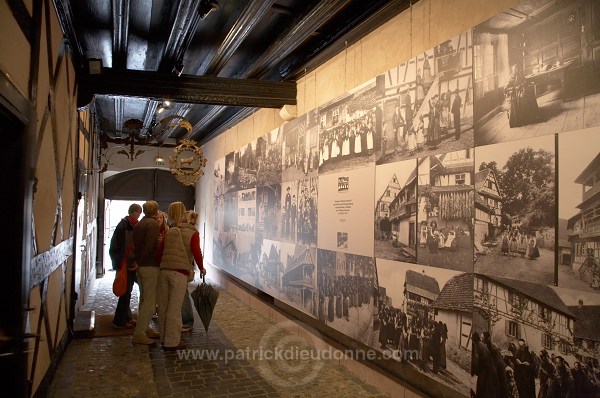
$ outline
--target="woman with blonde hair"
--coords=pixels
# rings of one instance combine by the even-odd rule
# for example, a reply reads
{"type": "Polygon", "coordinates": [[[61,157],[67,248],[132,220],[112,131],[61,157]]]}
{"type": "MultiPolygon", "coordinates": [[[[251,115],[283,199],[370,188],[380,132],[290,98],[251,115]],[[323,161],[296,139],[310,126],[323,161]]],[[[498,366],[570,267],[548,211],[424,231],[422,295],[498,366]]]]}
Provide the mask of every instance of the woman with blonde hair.
{"type": "MultiPolygon", "coordinates": [[[[182,332],[189,332],[192,330],[194,323],[194,318],[190,294],[186,287],[185,291],[181,310],[182,314],[182,332]]],[[[169,226],[171,227],[176,226],[186,211],[186,208],[184,203],[180,201],[176,201],[171,203],[168,208],[168,215],[170,222],[169,226]]]]}
{"type": "Polygon", "coordinates": [[[206,272],[203,265],[203,260],[200,245],[200,238],[196,225],[198,218],[198,213],[194,211],[186,211],[176,224],[167,231],[164,243],[164,249],[160,265],[159,288],[159,297],[158,297],[160,338],[165,351],[173,351],[187,348],[181,341],[182,318],[181,309],[184,296],[190,276],[194,275],[194,260],[203,276],[206,272]]]}

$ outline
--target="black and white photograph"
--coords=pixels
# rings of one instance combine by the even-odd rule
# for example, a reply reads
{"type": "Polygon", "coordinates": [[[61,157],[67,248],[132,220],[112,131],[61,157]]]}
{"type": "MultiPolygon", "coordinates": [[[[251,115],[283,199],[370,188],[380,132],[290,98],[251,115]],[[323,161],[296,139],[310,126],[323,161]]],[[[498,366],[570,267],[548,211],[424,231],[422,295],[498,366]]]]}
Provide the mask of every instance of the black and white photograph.
{"type": "Polygon", "coordinates": [[[296,181],[281,182],[282,192],[282,196],[281,200],[282,204],[281,213],[281,224],[277,238],[277,240],[295,243],[297,238],[298,206],[300,202],[298,195],[298,182],[296,181]]]}
{"type": "Polygon", "coordinates": [[[376,166],[375,195],[375,220],[374,225],[375,247],[375,254],[377,258],[413,263],[417,261],[417,159],[403,161],[376,166]]]}
{"type": "Polygon", "coordinates": [[[237,255],[236,234],[227,232],[218,232],[213,235],[213,243],[212,258],[213,264],[217,267],[230,273],[235,274],[237,259],[237,255]]]}
{"type": "Polygon", "coordinates": [[[319,175],[364,167],[375,162],[375,153],[380,149],[381,125],[382,112],[378,104],[376,78],[357,88],[352,92],[319,107],[318,111],[319,129],[319,175]]]}
{"type": "Polygon", "coordinates": [[[320,175],[318,179],[318,214],[329,214],[327,221],[318,223],[318,247],[334,251],[336,250],[366,256],[374,256],[374,234],[369,232],[374,224],[374,211],[373,206],[375,182],[375,164],[371,166],[332,174],[320,175]],[[347,232],[347,248],[338,248],[338,232],[347,232]]]}
{"type": "Polygon", "coordinates": [[[378,294],[377,300],[380,328],[377,342],[374,347],[419,372],[454,389],[465,396],[469,396],[471,352],[471,331],[473,307],[473,274],[381,259],[377,258],[378,294]]]}
{"type": "Polygon", "coordinates": [[[237,209],[237,204],[238,198],[237,191],[232,191],[224,194],[224,213],[223,217],[224,221],[223,226],[223,231],[230,233],[237,233],[237,222],[238,218],[237,209]]]}
{"type": "Polygon", "coordinates": [[[256,243],[255,235],[236,233],[236,243],[237,259],[229,272],[230,272],[238,278],[243,281],[254,287],[257,287],[259,275],[257,266],[259,258],[259,252],[256,243]]]}
{"type": "Polygon", "coordinates": [[[583,130],[559,134],[558,157],[559,204],[558,215],[559,219],[558,286],[596,293],[600,294],[600,136],[600,128],[593,128],[583,130]]]}
{"type": "Polygon", "coordinates": [[[417,262],[421,264],[465,272],[473,272],[474,196],[474,165],[473,148],[431,156],[418,159],[418,186],[417,231],[418,235],[417,262]]]}
{"type": "Polygon", "coordinates": [[[237,190],[238,189],[237,184],[237,177],[236,160],[238,156],[238,152],[229,152],[225,157],[225,193],[237,190]]]}
{"type": "Polygon", "coordinates": [[[254,236],[255,232],[257,202],[256,197],[256,189],[249,189],[245,190],[237,191],[238,198],[237,205],[238,216],[237,221],[237,228],[238,236],[242,235],[247,236],[254,236]]]}
{"type": "Polygon", "coordinates": [[[377,281],[374,258],[322,249],[317,249],[317,269],[318,305],[316,317],[323,323],[368,346],[373,347],[377,338],[377,334],[374,329],[375,295],[377,281]]]}
{"type": "Polygon", "coordinates": [[[473,46],[472,31],[468,30],[455,37],[444,42],[378,77],[384,80],[385,94],[381,101],[383,113],[382,145],[377,157],[377,164],[381,164],[425,156],[436,153],[454,151],[473,146],[473,87],[472,76],[473,46]]]}
{"type": "Polygon", "coordinates": [[[307,246],[316,246],[317,238],[317,223],[318,219],[317,215],[318,191],[318,177],[311,177],[294,181],[282,182],[282,196],[281,200],[282,204],[280,219],[281,224],[277,236],[277,240],[288,242],[301,244],[307,246]]]}
{"type": "Polygon", "coordinates": [[[213,227],[214,231],[222,231],[224,227],[224,196],[226,188],[225,187],[225,158],[222,158],[214,163],[213,176],[213,192],[214,206],[213,227]]]}
{"type": "Polygon", "coordinates": [[[257,204],[257,210],[256,231],[259,235],[256,239],[276,239],[281,232],[281,184],[274,184],[256,188],[257,204]]]}
{"type": "Polygon", "coordinates": [[[476,199],[475,204],[476,214],[475,253],[476,257],[475,272],[483,274],[516,279],[548,285],[555,285],[555,245],[556,209],[555,186],[555,135],[547,135],[540,137],[475,148],[476,170],[476,199]]]}
{"type": "Polygon", "coordinates": [[[472,371],[475,376],[472,382],[472,388],[476,396],[492,397],[500,396],[539,397],[597,397],[599,392],[597,383],[600,335],[600,322],[597,317],[600,310],[600,295],[592,293],[560,288],[523,280],[486,275],[475,274],[475,284],[472,343],[473,354],[472,371]]]}
{"type": "Polygon", "coordinates": [[[263,239],[257,243],[256,248],[258,254],[257,267],[257,282],[256,287],[262,291],[279,300],[282,289],[281,286],[281,277],[283,272],[282,251],[282,247],[284,252],[289,252],[293,251],[293,245],[267,239],[263,239]]]}
{"type": "Polygon", "coordinates": [[[292,195],[291,210],[291,215],[293,215],[295,209],[297,209],[295,217],[290,216],[290,234],[295,234],[295,241],[300,245],[315,247],[317,245],[318,227],[318,215],[319,181],[319,177],[311,177],[298,180],[294,183],[298,196],[296,201],[292,195]]]}
{"type": "Polygon", "coordinates": [[[281,243],[279,253],[280,261],[280,300],[312,317],[317,318],[319,301],[318,297],[317,276],[317,249],[314,247],[281,243]]]}
{"type": "Polygon", "coordinates": [[[316,176],[318,172],[319,160],[319,139],[317,110],[313,110],[307,113],[285,123],[281,128],[283,132],[282,155],[282,181],[287,181],[296,180],[303,178],[316,176]]]}
{"type": "Polygon", "coordinates": [[[527,0],[475,27],[474,79],[475,83],[475,144],[478,146],[534,137],[596,126],[600,124],[600,116],[597,110],[600,105],[600,39],[600,12],[594,0],[527,0]]]}
{"type": "Polygon", "coordinates": [[[235,162],[234,182],[236,186],[236,189],[241,190],[248,189],[256,187],[258,166],[259,163],[256,155],[257,147],[257,141],[253,141],[239,149],[236,153],[235,162]]]}
{"type": "Polygon", "coordinates": [[[282,178],[281,172],[282,158],[282,139],[283,135],[282,131],[282,127],[278,127],[265,135],[257,139],[256,154],[258,165],[256,186],[260,186],[271,185],[280,182],[282,178]]]}

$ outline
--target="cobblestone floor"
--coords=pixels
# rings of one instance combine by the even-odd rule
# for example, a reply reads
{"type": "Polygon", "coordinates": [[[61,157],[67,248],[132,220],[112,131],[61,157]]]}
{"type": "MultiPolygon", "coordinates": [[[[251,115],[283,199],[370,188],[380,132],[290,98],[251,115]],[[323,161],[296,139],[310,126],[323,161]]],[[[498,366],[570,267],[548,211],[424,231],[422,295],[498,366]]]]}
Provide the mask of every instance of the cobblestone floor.
{"type": "MultiPolygon", "coordinates": [[[[206,333],[196,312],[193,333],[183,335],[189,350],[178,352],[165,352],[159,347],[132,345],[130,336],[106,337],[72,340],[61,361],[49,390],[49,398],[81,397],[314,397],[388,397],[375,387],[367,383],[333,360],[317,360],[297,358],[260,358],[266,347],[278,346],[284,352],[298,352],[311,350],[304,340],[282,328],[226,291],[221,289],[219,298],[209,329],[206,333]]],[[[93,310],[99,315],[113,314],[116,300],[112,292],[112,280],[115,272],[108,272],[103,278],[96,280],[84,309],[93,310]]],[[[136,313],[138,294],[136,286],[131,309],[136,313]]],[[[198,282],[190,285],[192,291],[198,282]]]]}

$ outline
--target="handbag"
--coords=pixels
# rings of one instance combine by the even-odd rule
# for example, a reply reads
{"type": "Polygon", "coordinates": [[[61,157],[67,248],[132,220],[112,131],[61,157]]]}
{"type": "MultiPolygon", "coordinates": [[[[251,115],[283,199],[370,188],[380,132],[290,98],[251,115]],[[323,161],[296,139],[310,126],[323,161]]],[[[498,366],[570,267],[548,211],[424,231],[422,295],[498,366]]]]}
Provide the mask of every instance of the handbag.
{"type": "Polygon", "coordinates": [[[133,240],[129,245],[127,249],[126,253],[124,257],[121,261],[119,269],[116,272],[115,278],[113,282],[113,292],[118,298],[126,294],[127,288],[128,272],[127,261],[129,257],[130,252],[133,246],[133,240]]]}

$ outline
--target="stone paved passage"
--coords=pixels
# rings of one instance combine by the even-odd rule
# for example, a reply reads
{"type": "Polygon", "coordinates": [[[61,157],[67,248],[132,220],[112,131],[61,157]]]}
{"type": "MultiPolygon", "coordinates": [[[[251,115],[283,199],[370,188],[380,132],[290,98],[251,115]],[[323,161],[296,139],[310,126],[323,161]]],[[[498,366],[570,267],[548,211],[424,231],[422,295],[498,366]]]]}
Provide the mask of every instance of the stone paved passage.
{"type": "MultiPolygon", "coordinates": [[[[304,340],[280,327],[274,322],[244,304],[225,290],[220,290],[220,296],[209,329],[206,333],[196,312],[193,332],[182,336],[189,349],[179,352],[165,352],[159,347],[132,345],[130,336],[101,337],[72,340],[59,365],[49,392],[50,398],[84,397],[293,397],[388,397],[373,386],[368,384],[331,359],[275,358],[261,358],[266,348],[276,346],[288,353],[312,350],[304,340]]],[[[99,315],[113,314],[116,299],[112,293],[113,272],[108,272],[103,278],[96,280],[84,309],[93,310],[99,315]]],[[[132,310],[137,311],[137,286],[132,303],[132,310]]]]}

